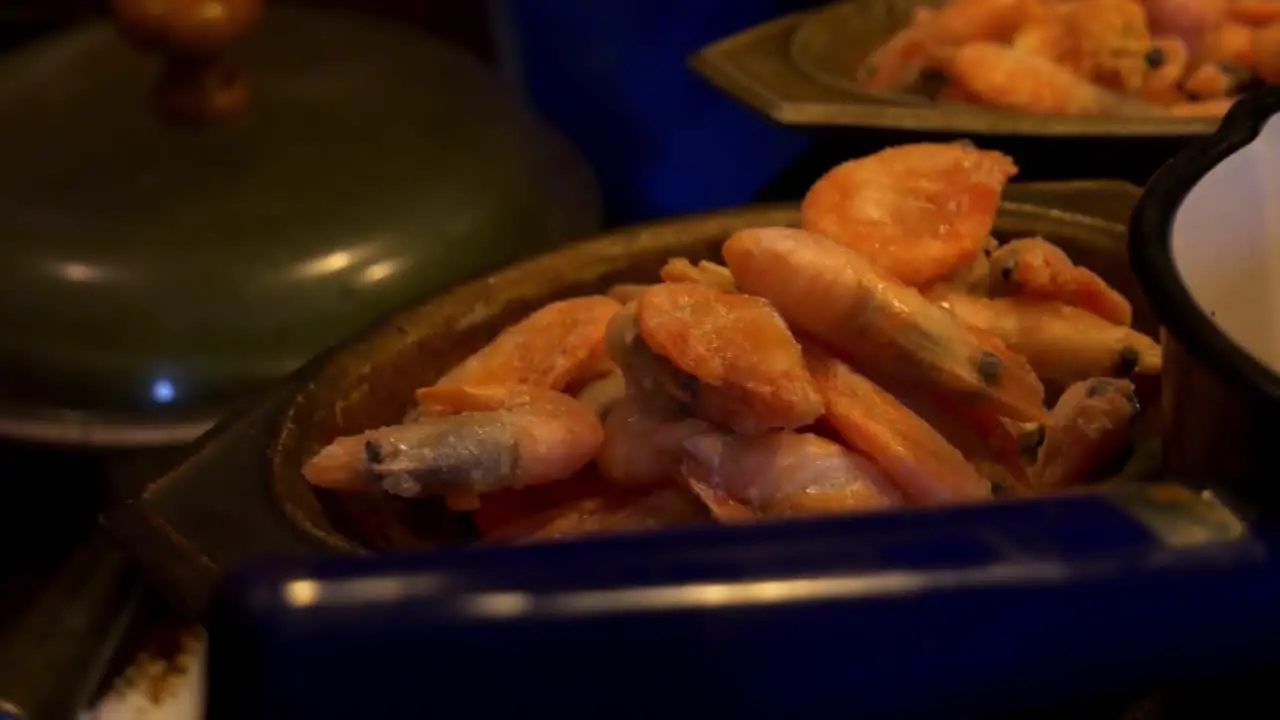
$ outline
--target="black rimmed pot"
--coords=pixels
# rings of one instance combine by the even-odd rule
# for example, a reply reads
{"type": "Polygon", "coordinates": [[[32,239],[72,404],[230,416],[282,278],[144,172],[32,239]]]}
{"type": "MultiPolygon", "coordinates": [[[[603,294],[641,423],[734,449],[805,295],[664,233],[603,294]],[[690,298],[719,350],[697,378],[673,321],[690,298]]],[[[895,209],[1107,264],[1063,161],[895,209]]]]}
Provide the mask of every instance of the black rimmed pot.
{"type": "Polygon", "coordinates": [[[1280,516],[1280,408],[1280,376],[1230,339],[1193,298],[1175,264],[1172,245],[1174,221],[1186,198],[1214,168],[1258,139],[1265,123],[1280,111],[1280,86],[1254,92],[1236,103],[1214,134],[1191,145],[1161,168],[1151,179],[1131,216],[1129,251],[1133,271],[1161,324],[1164,351],[1163,388],[1165,468],[1172,476],[1194,486],[1213,489],[1260,514],[1280,516]]]}

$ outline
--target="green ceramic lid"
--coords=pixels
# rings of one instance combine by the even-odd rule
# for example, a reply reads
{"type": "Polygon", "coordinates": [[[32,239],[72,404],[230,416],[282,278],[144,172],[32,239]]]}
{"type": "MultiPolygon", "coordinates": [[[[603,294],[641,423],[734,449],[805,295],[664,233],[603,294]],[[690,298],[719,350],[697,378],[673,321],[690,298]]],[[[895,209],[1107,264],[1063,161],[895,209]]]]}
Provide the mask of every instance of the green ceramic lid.
{"type": "Polygon", "coordinates": [[[585,166],[560,140],[532,120],[478,62],[418,32],[359,16],[272,6],[262,27],[238,49],[237,58],[252,82],[253,99],[243,116],[203,127],[168,125],[146,101],[158,62],[125,44],[110,24],[91,25],[0,59],[0,434],[73,443],[152,444],[186,440],[232,404],[399,306],[479,272],[591,230],[597,219],[595,196],[585,166]]]}

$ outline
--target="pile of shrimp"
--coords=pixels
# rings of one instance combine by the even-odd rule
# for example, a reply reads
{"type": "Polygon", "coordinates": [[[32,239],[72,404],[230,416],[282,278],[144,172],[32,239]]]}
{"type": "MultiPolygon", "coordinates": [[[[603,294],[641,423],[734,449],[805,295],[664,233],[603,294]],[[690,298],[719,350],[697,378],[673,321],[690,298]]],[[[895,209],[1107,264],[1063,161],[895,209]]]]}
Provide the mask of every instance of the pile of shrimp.
{"type": "Polygon", "coordinates": [[[1038,114],[1215,117],[1224,114],[1238,94],[1259,83],[1280,83],[1280,0],[953,0],[941,7],[917,7],[909,24],[874,52],[857,72],[860,83],[877,92],[920,90],[922,78],[944,78],[938,99],[1038,114]]]}
{"type": "Polygon", "coordinates": [[[1134,380],[1161,372],[1161,347],[1131,326],[1132,306],[1120,293],[1043,238],[1029,237],[998,245],[991,234],[1003,188],[1018,169],[1009,157],[965,143],[925,143],[892,147],[833,168],[813,185],[802,202],[800,227],[763,227],[735,232],[720,247],[724,264],[671,258],[654,284],[615,286],[605,294],[553,301],[507,329],[432,385],[415,391],[416,406],[403,423],[337,439],[307,462],[302,472],[313,485],[340,491],[388,493],[405,498],[442,497],[454,511],[469,512],[486,540],[521,542],[706,522],[741,523],[774,518],[850,514],[1052,492],[1098,479],[1130,449],[1139,406],[1134,380]]]}

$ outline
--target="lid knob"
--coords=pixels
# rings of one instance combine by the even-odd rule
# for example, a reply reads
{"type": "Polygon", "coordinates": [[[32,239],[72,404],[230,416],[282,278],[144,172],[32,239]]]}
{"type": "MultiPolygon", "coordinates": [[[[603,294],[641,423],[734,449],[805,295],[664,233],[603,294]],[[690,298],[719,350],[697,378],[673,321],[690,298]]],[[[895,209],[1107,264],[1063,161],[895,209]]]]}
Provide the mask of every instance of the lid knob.
{"type": "Polygon", "coordinates": [[[165,64],[153,91],[153,98],[161,112],[172,120],[187,122],[207,122],[237,114],[247,106],[249,98],[248,80],[228,62],[227,53],[232,46],[249,35],[262,20],[263,0],[111,0],[119,32],[139,49],[162,56],[165,64]]]}

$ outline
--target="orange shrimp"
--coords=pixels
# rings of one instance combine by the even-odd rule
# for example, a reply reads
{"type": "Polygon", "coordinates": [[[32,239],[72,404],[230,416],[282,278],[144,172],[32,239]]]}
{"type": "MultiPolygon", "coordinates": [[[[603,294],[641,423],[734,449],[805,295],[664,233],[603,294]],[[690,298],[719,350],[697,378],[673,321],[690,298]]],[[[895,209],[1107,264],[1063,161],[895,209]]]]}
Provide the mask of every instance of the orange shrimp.
{"type": "Polygon", "coordinates": [[[987,413],[977,412],[961,403],[938,397],[931,397],[895,387],[893,392],[902,402],[931,426],[960,452],[979,474],[991,483],[993,493],[1005,495],[1027,495],[1030,491],[1029,468],[1044,437],[1044,425],[1037,423],[1019,424],[987,413]]]}
{"type": "Polygon", "coordinates": [[[625,377],[615,366],[614,370],[584,385],[574,396],[578,401],[594,411],[600,419],[606,418],[624,397],[626,392],[625,377]]]}
{"type": "Polygon", "coordinates": [[[915,13],[911,22],[871,55],[859,70],[858,79],[867,89],[877,92],[890,92],[903,90],[914,84],[924,70],[941,66],[952,51],[964,43],[980,40],[1005,41],[1039,9],[1038,0],[955,0],[945,5],[924,13],[915,13]]]}
{"type": "Polygon", "coordinates": [[[375,484],[387,492],[404,497],[494,492],[499,489],[564,480],[578,472],[596,456],[603,440],[603,429],[592,411],[565,394],[534,387],[436,387],[419,389],[416,394],[424,416],[416,423],[385,427],[335,440],[305,464],[302,473],[314,485],[342,490],[361,490],[375,484]]]}
{"type": "Polygon", "coordinates": [[[450,371],[436,383],[443,386],[499,385],[514,384],[562,390],[589,379],[599,372],[601,364],[605,359],[604,332],[608,320],[622,306],[616,301],[604,296],[586,296],[548,304],[500,333],[494,340],[450,371]]]}
{"type": "MultiPolygon", "coordinates": [[[[1202,63],[1215,62],[1236,64],[1243,67],[1251,67],[1253,63],[1253,29],[1247,25],[1237,22],[1225,22],[1208,31],[1198,44],[1197,60],[1202,63]]],[[[1280,2],[1276,5],[1280,9],[1280,2]]]]}
{"type": "Polygon", "coordinates": [[[1145,0],[1145,6],[1150,27],[1155,34],[1180,37],[1194,53],[1198,52],[1197,44],[1209,30],[1220,25],[1227,19],[1228,5],[1227,0],[1145,0]]]}
{"type": "Polygon", "coordinates": [[[893,396],[840,361],[813,347],[806,347],[806,357],[810,371],[823,395],[826,408],[825,418],[851,447],[865,454],[886,471],[907,498],[920,504],[988,498],[991,494],[991,487],[966,460],[964,456],[932,427],[893,396]]]}
{"type": "Polygon", "coordinates": [[[1024,422],[1042,420],[1044,389],[1027,362],[1011,352],[996,338],[968,327],[912,289],[880,272],[858,252],[803,230],[788,228],[762,228],[737,232],[724,243],[723,254],[742,290],[768,299],[791,324],[826,343],[865,375],[881,373],[998,409],[999,413],[1024,422]]]}
{"type": "Polygon", "coordinates": [[[711,429],[710,425],[704,421],[686,417],[676,409],[660,403],[650,402],[634,395],[624,398],[604,421],[604,440],[595,462],[603,477],[616,484],[626,486],[650,485],[672,480],[678,476],[682,455],[682,444],[688,438],[711,429]]]}
{"type": "Polygon", "coordinates": [[[1146,116],[1163,115],[1161,108],[1107,89],[1075,74],[1069,69],[1050,60],[997,43],[970,43],[957,50],[947,68],[948,76],[989,105],[1000,108],[1038,114],[1078,116],[1108,114],[1146,116]]]}
{"type": "Polygon", "coordinates": [[[671,258],[660,271],[660,276],[664,281],[673,283],[684,282],[700,283],[727,292],[736,292],[736,288],[731,274],[727,268],[709,261],[701,261],[695,266],[685,258],[671,258]]]}
{"type": "Polygon", "coordinates": [[[1075,2],[1052,4],[1032,22],[1022,27],[1013,39],[1012,48],[1020,52],[1035,55],[1067,68],[1079,76],[1103,86],[1130,93],[1141,89],[1147,70],[1146,55],[1152,42],[1141,3],[1134,0],[1079,0],[1075,2]]]}
{"type": "Polygon", "coordinates": [[[1073,68],[1082,54],[1081,44],[1076,21],[1075,3],[1046,3],[1042,11],[1037,13],[1014,33],[1009,44],[1016,50],[1054,61],[1073,68]]]}
{"type": "Polygon", "coordinates": [[[475,510],[471,514],[471,518],[482,535],[488,535],[503,527],[583,499],[599,495],[604,485],[600,476],[590,467],[570,478],[559,482],[497,491],[484,496],[475,510]]]}
{"type": "Polygon", "coordinates": [[[1132,306],[1126,298],[1107,284],[1103,279],[1087,268],[1076,266],[1062,250],[1042,238],[1034,237],[1011,241],[993,252],[990,263],[990,286],[995,297],[1009,295],[1057,301],[1089,311],[1110,322],[1121,325],[1130,325],[1132,321],[1132,306]]]}
{"type": "Polygon", "coordinates": [[[827,172],[810,188],[801,205],[801,227],[858,251],[879,268],[910,286],[923,286],[943,278],[980,255],[991,231],[1004,186],[1018,170],[1010,157],[960,143],[919,143],[888,148],[863,158],[848,161],[827,172]]]}
{"type": "Polygon", "coordinates": [[[1090,65],[1087,77],[1101,85],[1127,93],[1141,91],[1148,68],[1146,56],[1152,44],[1152,36],[1148,26],[1145,8],[1136,0],[1079,0],[1075,5],[1085,53],[1090,65]]]}
{"type": "Polygon", "coordinates": [[[989,250],[985,250],[968,263],[959,267],[948,276],[929,286],[929,288],[946,287],[958,292],[962,292],[979,296],[988,296],[990,291],[990,258],[988,254],[989,250]]]}
{"type": "Polygon", "coordinates": [[[486,537],[486,542],[521,544],[575,539],[588,536],[642,532],[681,526],[706,523],[711,519],[705,506],[687,490],[677,487],[668,487],[639,493],[615,490],[571,502],[538,515],[505,525],[486,537]]]}
{"type": "Polygon", "coordinates": [[[1280,20],[1256,29],[1253,34],[1254,71],[1265,83],[1280,84],[1280,20]]]}
{"type": "Polygon", "coordinates": [[[1280,3],[1273,0],[1234,0],[1227,5],[1226,15],[1231,19],[1242,24],[1253,26],[1263,26],[1280,22],[1280,3]]]}
{"type": "Polygon", "coordinates": [[[745,439],[722,431],[701,434],[686,440],[682,473],[686,482],[721,522],[749,522],[755,519],[856,513],[902,505],[902,495],[872,461],[838,444],[811,434],[779,431],[745,439]]]}
{"type": "Polygon", "coordinates": [[[1046,438],[1032,473],[1033,485],[1039,490],[1049,490],[1084,482],[1116,457],[1131,442],[1133,421],[1140,410],[1133,383],[1127,380],[1108,378],[1093,378],[1073,384],[1063,394],[1051,412],[1046,428],[1046,438]]]}
{"type": "Polygon", "coordinates": [[[696,283],[665,283],[653,286],[637,302],[635,317],[639,339],[653,352],[670,362],[678,372],[678,381],[667,385],[666,390],[694,415],[746,434],[757,434],[770,429],[798,427],[812,423],[822,412],[822,399],[805,369],[800,347],[777,312],[763,299],[735,293],[728,293],[696,283]]]}
{"type": "Polygon", "coordinates": [[[1250,69],[1231,64],[1215,63],[1206,63],[1196,68],[1184,81],[1183,87],[1187,95],[1196,100],[1220,99],[1237,95],[1240,91],[1251,79],[1250,69]]]}
{"type": "Polygon", "coordinates": [[[1024,357],[1043,379],[1066,384],[1093,377],[1159,374],[1162,366],[1161,347],[1153,339],[1129,327],[1111,323],[1089,312],[1057,302],[1014,298],[984,299],[959,294],[939,295],[932,298],[968,325],[984,330],[1001,339],[1010,349],[1024,357]]]}
{"type": "Polygon", "coordinates": [[[623,305],[635,301],[651,285],[647,284],[640,284],[625,283],[612,286],[606,292],[606,296],[623,305]]]}
{"type": "Polygon", "coordinates": [[[1182,80],[1187,71],[1190,60],[1190,54],[1185,43],[1179,38],[1156,38],[1144,58],[1149,70],[1143,82],[1140,96],[1146,100],[1164,105],[1171,105],[1185,100],[1180,88],[1182,80]]]}
{"type": "Polygon", "coordinates": [[[622,372],[628,392],[645,398],[648,403],[658,405],[663,403],[678,406],[681,384],[693,385],[693,381],[682,376],[674,366],[647,346],[639,336],[636,319],[637,302],[632,302],[625,306],[613,316],[606,327],[606,348],[611,358],[622,372]]]}

